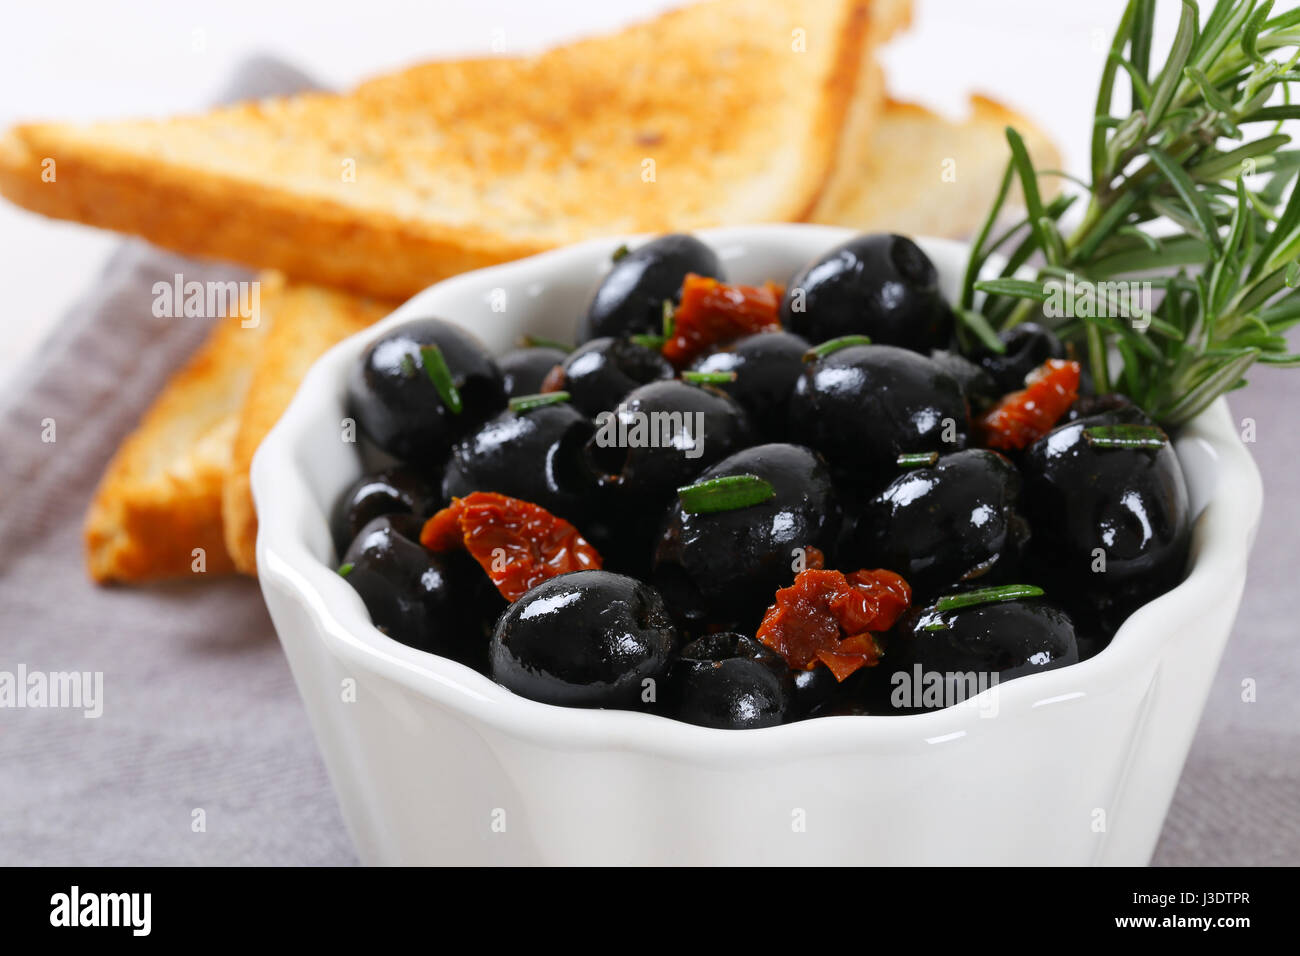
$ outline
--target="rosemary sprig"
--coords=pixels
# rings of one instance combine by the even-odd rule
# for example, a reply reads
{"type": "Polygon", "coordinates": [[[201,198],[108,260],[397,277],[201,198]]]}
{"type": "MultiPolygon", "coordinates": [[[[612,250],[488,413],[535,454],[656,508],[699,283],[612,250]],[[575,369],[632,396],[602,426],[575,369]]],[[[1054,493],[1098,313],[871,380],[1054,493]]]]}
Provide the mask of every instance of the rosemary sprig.
{"type": "Polygon", "coordinates": [[[1060,220],[1077,196],[1044,202],[1038,182],[1048,172],[1035,169],[1017,131],[1007,128],[1010,155],[1000,189],[973,246],[956,312],[963,337],[989,344],[990,336],[1033,317],[1051,323],[1085,355],[1098,393],[1121,387],[1161,425],[1176,426],[1199,414],[1222,393],[1242,386],[1252,365],[1300,366],[1300,355],[1289,354],[1283,332],[1300,321],[1300,151],[1283,149],[1291,141],[1279,125],[1300,115],[1291,98],[1300,75],[1300,10],[1272,16],[1272,0],[1217,0],[1204,20],[1195,2],[1184,0],[1177,32],[1160,65],[1151,48],[1156,0],[1129,0],[1113,40],[1098,89],[1084,214],[1072,230],[1063,234],[1060,220]],[[1016,181],[1028,214],[1001,235],[992,234],[1016,181]],[[1052,299],[1064,280],[1081,287],[1080,307],[1060,314],[1052,299]],[[995,251],[1007,258],[996,275],[981,280],[995,251]],[[1129,88],[1122,108],[1117,95],[1121,82],[1129,88]],[[1153,230],[1157,220],[1172,224],[1172,230],[1153,230]]]}

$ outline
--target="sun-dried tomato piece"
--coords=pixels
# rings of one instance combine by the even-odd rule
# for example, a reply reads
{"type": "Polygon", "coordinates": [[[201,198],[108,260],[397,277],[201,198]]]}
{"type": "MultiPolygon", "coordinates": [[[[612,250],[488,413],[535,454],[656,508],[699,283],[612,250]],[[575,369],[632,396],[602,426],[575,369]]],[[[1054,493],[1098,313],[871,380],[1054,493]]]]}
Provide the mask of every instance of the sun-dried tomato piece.
{"type": "Polygon", "coordinates": [[[898,574],[884,569],[864,570],[849,573],[845,579],[854,587],[855,597],[860,595],[864,598],[861,603],[853,606],[861,609],[863,617],[846,619],[843,625],[846,631],[865,630],[880,632],[890,629],[911,604],[912,593],[908,582],[898,574]]]}
{"type": "Polygon", "coordinates": [[[1008,394],[978,420],[987,447],[999,449],[1023,449],[1049,432],[1077,399],[1081,368],[1077,361],[1050,359],[1026,377],[1026,389],[1008,394]]]}
{"type": "Polygon", "coordinates": [[[453,498],[451,505],[438,511],[426,521],[421,530],[420,543],[430,550],[441,552],[455,550],[464,546],[464,533],[460,525],[460,518],[464,510],[463,499],[453,498]]]}
{"type": "Polygon", "coordinates": [[[675,367],[682,368],[715,347],[754,333],[780,330],[779,309],[784,290],[782,286],[769,281],[760,287],[730,285],[691,273],[686,276],[681,289],[680,302],[674,313],[672,334],[662,348],[662,353],[675,367]]]}
{"type": "Polygon", "coordinates": [[[563,365],[557,364],[551,368],[545,377],[540,387],[540,393],[546,394],[564,390],[566,384],[567,378],[563,365]]]}
{"type": "Polygon", "coordinates": [[[819,650],[816,659],[829,668],[839,682],[844,680],[863,666],[876,666],[881,656],[880,649],[871,633],[865,632],[844,638],[834,650],[819,650]]]}
{"type": "Polygon", "coordinates": [[[464,547],[486,572],[503,597],[513,602],[542,581],[567,572],[602,568],[602,557],[579,533],[573,525],[537,505],[496,493],[474,492],[464,498],[453,498],[451,505],[434,514],[423,526],[420,543],[432,550],[443,551],[464,547]]]}
{"type": "Polygon", "coordinates": [[[887,570],[859,570],[847,576],[834,570],[807,569],[797,575],[792,586],[778,590],[774,602],[767,611],[756,635],[759,642],[780,654],[790,667],[809,671],[819,662],[828,667],[840,682],[860,668],[876,664],[882,654],[871,632],[887,631],[911,603],[911,588],[901,576],[887,570]]]}

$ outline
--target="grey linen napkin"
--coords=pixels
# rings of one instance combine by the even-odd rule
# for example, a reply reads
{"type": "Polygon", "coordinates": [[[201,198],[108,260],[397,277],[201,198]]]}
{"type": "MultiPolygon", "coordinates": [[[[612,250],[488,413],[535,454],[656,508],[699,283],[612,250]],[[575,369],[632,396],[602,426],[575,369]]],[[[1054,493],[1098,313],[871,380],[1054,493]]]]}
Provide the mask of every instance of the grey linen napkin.
{"type": "MultiPolygon", "coordinates": [[[[130,240],[0,401],[0,671],[103,671],[103,715],[89,720],[76,710],[0,709],[0,864],[350,864],[356,861],[288,669],[253,581],[239,579],[203,580],[146,588],[96,588],[85,577],[81,549],[81,518],[103,467],[172,371],[194,350],[206,332],[203,319],[156,319],[151,313],[152,283],[180,271],[188,278],[239,278],[239,271],[186,261],[130,240]],[[41,441],[44,419],[56,420],[56,442],[41,441]]],[[[1156,864],[1296,864],[1300,862],[1300,672],[1295,645],[1295,530],[1300,523],[1300,439],[1292,420],[1296,390],[1287,373],[1260,371],[1252,388],[1233,399],[1236,417],[1256,420],[1255,454],[1264,473],[1268,513],[1259,535],[1244,603],[1155,857],[1156,864]],[[1258,702],[1243,703],[1240,687],[1246,677],[1258,683],[1258,702]]],[[[254,60],[241,69],[229,98],[270,95],[311,85],[300,74],[272,61],[254,60]]]]}

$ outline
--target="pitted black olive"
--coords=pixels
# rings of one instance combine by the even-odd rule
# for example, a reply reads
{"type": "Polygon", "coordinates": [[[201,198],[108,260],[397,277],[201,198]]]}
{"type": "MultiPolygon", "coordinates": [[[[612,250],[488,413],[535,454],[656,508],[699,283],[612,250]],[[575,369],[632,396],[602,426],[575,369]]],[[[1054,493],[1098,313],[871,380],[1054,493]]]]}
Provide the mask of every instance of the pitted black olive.
{"type": "Polygon", "coordinates": [[[490,673],[494,680],[518,694],[541,702],[567,706],[639,709],[667,689],[662,686],[677,639],[675,628],[659,594],[643,581],[605,571],[578,571],[549,579],[531,589],[504,612],[497,622],[490,644],[490,673]]]}
{"type": "Polygon", "coordinates": [[[1157,448],[1105,448],[1089,439],[1089,428],[1122,425],[1149,427],[1150,421],[1137,407],[1130,406],[1062,424],[1027,450],[1022,468],[1025,479],[1024,501],[1033,529],[1035,558],[1058,586],[1052,591],[1086,603],[1116,626],[1135,608],[1177,585],[1186,569],[1190,541],[1190,506],[1183,471],[1170,441],[1157,448]]]}
{"type": "Polygon", "coordinates": [[[885,657],[868,675],[866,705],[881,714],[902,714],[939,709],[964,702],[987,689],[1013,679],[1077,663],[1079,658],[1075,629],[1069,614],[1042,598],[1031,598],[982,604],[941,612],[932,607],[911,610],[890,630],[885,657]]]}
{"type": "Polygon", "coordinates": [[[717,384],[745,408],[756,431],[762,439],[770,442],[785,441],[788,435],[787,405],[795,383],[803,370],[803,357],[809,347],[807,340],[788,332],[767,332],[744,337],[718,351],[702,357],[693,366],[697,372],[736,373],[735,381],[717,384]]]}
{"type": "Polygon", "coordinates": [[[596,419],[597,430],[586,446],[588,461],[606,486],[620,491],[624,500],[662,507],[677,488],[688,483],[706,468],[750,443],[751,431],[744,409],[726,394],[709,387],[674,380],[648,384],[631,391],[612,412],[602,412],[596,419]]]}
{"type": "Polygon", "coordinates": [[[507,405],[501,372],[490,354],[472,335],[449,323],[436,319],[422,319],[405,323],[370,345],[348,380],[348,410],[364,434],[383,450],[407,462],[425,465],[438,463],[455,440],[472,431],[507,405]],[[436,346],[460,398],[459,412],[450,407],[431,377],[425,350],[436,346]]]}
{"type": "Polygon", "coordinates": [[[715,633],[698,639],[685,646],[669,671],[677,719],[702,726],[726,729],[741,729],[776,726],[785,720],[790,707],[790,676],[783,659],[751,638],[734,633],[715,633]]]}
{"type": "Polygon", "coordinates": [[[903,453],[956,451],[965,447],[969,430],[967,405],[958,381],[930,358],[891,345],[848,346],[807,364],[790,399],[791,434],[823,454],[845,486],[873,493],[897,472],[897,458],[903,453]]]}
{"type": "Polygon", "coordinates": [[[981,345],[972,354],[972,358],[992,376],[1002,393],[1008,393],[1025,388],[1025,377],[1049,359],[1066,359],[1066,347],[1051,330],[1032,322],[1026,322],[998,334],[999,339],[1006,345],[1005,354],[998,354],[981,345]]]}
{"type": "Polygon", "coordinates": [[[740,451],[700,474],[698,482],[723,476],[752,475],[771,483],[776,496],[758,505],[710,513],[689,513],[679,499],[671,505],[655,555],[653,579],[673,612],[696,632],[708,627],[754,633],[777,589],[792,584],[798,549],[812,546],[830,555],[842,520],[829,471],[819,456],[807,448],[786,444],[767,444],[740,451]]]}
{"type": "Polygon", "coordinates": [[[872,234],[857,236],[804,267],[789,283],[780,309],[783,327],[815,344],[850,334],[867,334],[876,344],[893,345],[924,353],[947,344],[953,331],[953,314],[940,291],[937,270],[923,251],[911,240],[894,234],[872,234]]]}
{"type": "Polygon", "coordinates": [[[919,598],[928,597],[959,583],[987,584],[1006,581],[1017,569],[1030,529],[1017,504],[1022,480],[1014,465],[998,452],[981,449],[960,451],[940,458],[934,466],[905,470],[867,504],[858,519],[848,550],[853,567],[885,567],[905,577],[919,598]]]}
{"type": "Polygon", "coordinates": [[[486,671],[489,623],[506,605],[479,567],[464,551],[437,555],[418,543],[423,520],[412,514],[388,514],[368,522],[344,553],[340,572],[361,597],[376,627],[402,644],[456,660],[480,671],[486,671]]]}
{"type": "Polygon", "coordinates": [[[442,491],[445,498],[463,497],[475,491],[500,493],[536,504],[567,520],[582,530],[591,508],[595,481],[585,465],[583,449],[595,430],[590,420],[564,402],[520,411],[507,410],[482,426],[478,431],[455,444],[447,462],[442,491]]]}
{"type": "Polygon", "coordinates": [[[602,412],[615,409],[620,401],[635,388],[654,381],[674,378],[673,368],[660,353],[625,339],[600,338],[589,341],[567,356],[558,373],[548,381],[548,386],[555,390],[568,391],[572,404],[586,415],[593,418],[602,412]]]}
{"type": "Polygon", "coordinates": [[[498,358],[497,362],[503,376],[504,387],[508,396],[513,398],[541,393],[544,382],[553,369],[564,362],[569,353],[557,348],[535,346],[512,350],[498,358]]]}
{"type": "Polygon", "coordinates": [[[403,513],[426,518],[442,504],[440,481],[432,484],[413,468],[399,465],[360,477],[339,496],[331,512],[330,521],[331,533],[337,553],[343,553],[362,528],[372,519],[386,514],[403,513]]]}
{"type": "Polygon", "coordinates": [[[724,276],[718,257],[707,245],[690,235],[669,234],[645,243],[615,261],[596,293],[585,316],[580,321],[577,334],[580,344],[601,337],[620,337],[662,331],[663,301],[678,302],[683,279],[690,273],[722,280],[724,276]]]}

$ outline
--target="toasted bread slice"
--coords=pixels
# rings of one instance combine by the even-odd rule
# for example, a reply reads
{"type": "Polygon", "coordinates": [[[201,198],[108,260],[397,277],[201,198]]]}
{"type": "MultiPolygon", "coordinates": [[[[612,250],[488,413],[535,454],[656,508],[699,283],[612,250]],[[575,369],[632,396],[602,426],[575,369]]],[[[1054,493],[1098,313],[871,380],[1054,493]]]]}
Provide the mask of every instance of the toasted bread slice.
{"type": "Polygon", "coordinates": [[[22,206],[53,216],[137,234],[171,250],[279,269],[295,277],[386,298],[405,298],[439,278],[601,234],[686,230],[723,223],[800,220],[810,214],[837,155],[847,111],[872,47],[908,18],[909,0],[717,0],[680,9],[614,34],[580,41],[535,56],[434,62],[371,81],[344,95],[318,93],[253,102],[174,120],[16,126],[0,142],[0,192],[22,206]]]}
{"type": "Polygon", "coordinates": [[[289,284],[275,301],[270,331],[263,342],[238,417],[231,456],[220,491],[220,511],[225,544],[236,570],[248,574],[256,574],[255,550],[257,523],[249,476],[253,453],[289,404],[311,364],[337,342],[381,319],[394,305],[308,285],[289,284]]]}
{"type": "Polygon", "coordinates": [[[201,568],[210,575],[234,571],[221,531],[221,488],[228,473],[243,397],[267,323],[265,315],[257,326],[245,329],[237,316],[222,319],[187,365],[172,377],[135,430],[115,453],[94,495],[83,528],[89,576],[99,582],[136,582],[191,575],[201,568]],[[202,563],[195,549],[202,549],[202,563]]]}
{"type": "MultiPolygon", "coordinates": [[[[1009,154],[1004,128],[1011,125],[1020,132],[1038,169],[1059,168],[1059,154],[1048,136],[1026,118],[983,96],[971,97],[969,118],[950,122],[919,105],[890,100],[867,136],[858,163],[837,165],[811,216],[814,222],[915,235],[963,237],[979,228],[998,190],[1009,154]]],[[[1040,177],[1040,188],[1046,197],[1060,191],[1057,177],[1040,177]]]]}

